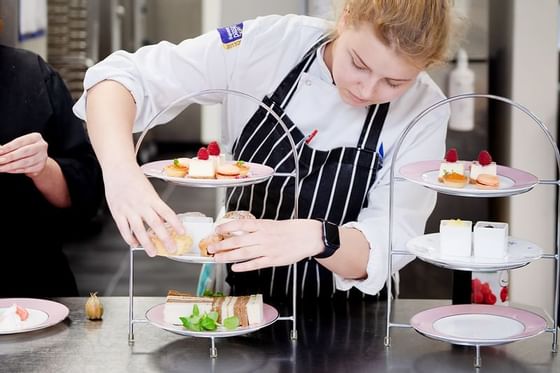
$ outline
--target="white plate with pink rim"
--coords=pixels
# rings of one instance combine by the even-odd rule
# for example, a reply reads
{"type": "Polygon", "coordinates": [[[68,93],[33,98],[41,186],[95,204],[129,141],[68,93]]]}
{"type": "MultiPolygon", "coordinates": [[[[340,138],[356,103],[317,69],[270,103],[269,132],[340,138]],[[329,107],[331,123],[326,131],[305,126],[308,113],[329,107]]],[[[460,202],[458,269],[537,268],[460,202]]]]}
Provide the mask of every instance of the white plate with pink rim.
{"type": "Polygon", "coordinates": [[[460,270],[485,271],[492,271],[519,268],[533,261],[540,259],[543,255],[543,249],[531,242],[510,237],[508,237],[508,242],[507,255],[502,258],[489,258],[474,256],[470,256],[466,257],[445,255],[441,250],[440,245],[440,233],[432,233],[413,238],[407,242],[407,248],[409,252],[422,260],[441,267],[460,270]]]}
{"type": "MultiPolygon", "coordinates": [[[[181,185],[195,187],[228,187],[249,185],[259,183],[267,180],[274,175],[274,170],[268,166],[255,163],[244,162],[245,165],[249,166],[249,171],[248,176],[234,179],[203,179],[187,177],[172,177],[167,175],[164,170],[164,167],[173,164],[173,160],[161,160],[144,164],[140,167],[146,176],[155,178],[181,185]]],[[[232,165],[236,163],[231,160],[232,165]]]]}
{"type": "Polygon", "coordinates": [[[33,331],[49,327],[59,323],[65,319],[69,314],[69,310],[65,305],[49,300],[29,298],[0,298],[0,314],[2,313],[14,304],[15,304],[26,309],[29,313],[28,318],[24,321],[22,321],[20,327],[12,328],[0,328],[0,335],[21,333],[33,331]]]}
{"type": "Polygon", "coordinates": [[[214,331],[201,331],[201,332],[189,330],[179,324],[176,325],[165,322],[164,317],[164,308],[165,304],[159,304],[149,309],[146,313],[146,318],[152,325],[173,333],[185,336],[201,337],[206,338],[217,337],[229,337],[247,334],[253,332],[270,325],[278,319],[279,315],[278,311],[272,306],[267,304],[263,304],[263,321],[258,324],[245,327],[239,327],[233,330],[221,329],[214,331]]]}
{"type": "Polygon", "coordinates": [[[517,308],[503,306],[476,304],[442,306],[423,311],[413,316],[410,321],[411,326],[421,334],[434,339],[455,344],[475,346],[487,346],[503,344],[530,338],[539,335],[547,329],[547,321],[538,314],[517,308]]]}
{"type": "MultiPolygon", "coordinates": [[[[440,165],[442,161],[438,160],[432,160],[428,161],[422,161],[408,164],[400,168],[399,173],[405,179],[443,193],[454,195],[466,196],[497,197],[509,196],[526,192],[532,189],[538,182],[538,178],[528,172],[513,168],[497,165],[497,175],[500,181],[499,187],[495,189],[480,189],[473,185],[469,184],[462,188],[451,187],[444,184],[438,180],[440,165]]],[[[463,161],[466,169],[471,162],[463,161]]]]}
{"type": "MultiPolygon", "coordinates": [[[[189,254],[178,256],[171,255],[167,256],[162,256],[164,257],[178,262],[198,264],[211,263],[215,263],[215,260],[213,256],[203,256],[199,254],[195,253],[189,253],[189,254]]],[[[221,263],[233,263],[237,261],[226,261],[221,263]]]]}

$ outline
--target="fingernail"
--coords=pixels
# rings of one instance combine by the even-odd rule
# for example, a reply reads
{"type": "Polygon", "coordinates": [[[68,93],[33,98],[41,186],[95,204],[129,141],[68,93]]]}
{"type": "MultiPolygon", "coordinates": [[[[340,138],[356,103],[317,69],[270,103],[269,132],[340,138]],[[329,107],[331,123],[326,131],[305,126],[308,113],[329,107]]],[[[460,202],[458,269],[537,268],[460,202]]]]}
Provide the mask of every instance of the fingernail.
{"type": "Polygon", "coordinates": [[[215,250],[213,246],[208,246],[207,250],[208,252],[213,254],[214,252],[215,254],[215,250]]]}

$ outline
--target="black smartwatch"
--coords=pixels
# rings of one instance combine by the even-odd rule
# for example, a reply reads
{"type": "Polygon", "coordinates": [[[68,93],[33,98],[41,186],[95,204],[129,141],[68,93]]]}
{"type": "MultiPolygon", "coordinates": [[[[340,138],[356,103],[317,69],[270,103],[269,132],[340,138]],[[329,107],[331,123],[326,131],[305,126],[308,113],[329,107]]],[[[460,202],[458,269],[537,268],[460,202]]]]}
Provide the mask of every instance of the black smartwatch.
{"type": "Polygon", "coordinates": [[[313,257],[318,259],[331,257],[336,251],[340,246],[339,227],[335,224],[327,221],[323,219],[314,219],[322,222],[322,236],[323,240],[324,248],[322,252],[313,257]]]}

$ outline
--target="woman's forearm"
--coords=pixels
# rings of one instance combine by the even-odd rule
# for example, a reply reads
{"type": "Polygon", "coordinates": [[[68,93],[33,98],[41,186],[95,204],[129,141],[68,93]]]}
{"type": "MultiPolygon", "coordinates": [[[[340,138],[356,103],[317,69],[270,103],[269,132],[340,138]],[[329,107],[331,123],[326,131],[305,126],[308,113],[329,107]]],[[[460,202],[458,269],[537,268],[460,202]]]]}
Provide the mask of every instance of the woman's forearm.
{"type": "Polygon", "coordinates": [[[104,173],[124,167],[129,167],[136,162],[132,137],[132,129],[136,113],[136,105],[132,96],[128,90],[118,82],[107,80],[99,83],[88,90],[86,113],[86,121],[89,136],[104,173]]]}
{"type": "Polygon", "coordinates": [[[71,201],[69,192],[65,177],[60,167],[56,161],[51,158],[47,158],[45,166],[39,174],[30,176],[35,186],[41,193],[49,203],[58,208],[67,208],[71,206],[71,201]]]}
{"type": "Polygon", "coordinates": [[[361,232],[356,229],[339,227],[340,241],[340,247],[331,257],[323,259],[316,259],[320,264],[343,278],[354,279],[362,279],[367,277],[367,267],[370,250],[369,243],[361,232]]]}

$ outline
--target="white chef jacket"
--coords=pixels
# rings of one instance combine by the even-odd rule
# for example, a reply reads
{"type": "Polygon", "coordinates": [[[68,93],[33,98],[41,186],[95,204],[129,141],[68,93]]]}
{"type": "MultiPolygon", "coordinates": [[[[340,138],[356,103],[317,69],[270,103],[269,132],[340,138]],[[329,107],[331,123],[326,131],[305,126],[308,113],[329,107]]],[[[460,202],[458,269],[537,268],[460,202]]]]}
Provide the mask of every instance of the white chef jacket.
{"type": "MultiPolygon", "coordinates": [[[[201,91],[209,89],[229,89],[246,93],[260,100],[266,95],[271,94],[286,75],[320,37],[330,31],[332,24],[324,20],[298,15],[279,16],[274,15],[259,18],[183,41],[177,45],[163,41],[156,45],[143,47],[133,54],[122,51],[116,52],[87,71],[84,83],[84,93],[74,107],[75,114],[85,120],[87,90],[102,80],[115,80],[124,85],[134,97],[137,107],[134,131],[142,131],[146,126],[168,122],[190,103],[224,103],[222,131],[222,146],[229,150],[245,124],[257,109],[256,104],[250,100],[229,95],[196,95],[201,91]]],[[[367,294],[376,294],[383,286],[387,278],[390,170],[396,142],[404,129],[422,110],[446,97],[426,73],[422,72],[408,91],[401,97],[391,103],[380,137],[385,153],[383,167],[379,170],[375,184],[370,188],[368,208],[363,208],[357,220],[344,225],[360,230],[370,243],[370,253],[367,269],[367,279],[351,280],[335,275],[338,290],[346,290],[354,286],[367,294]]],[[[323,58],[324,47],[316,51],[320,55],[300,81],[297,89],[286,110],[288,115],[304,134],[317,130],[311,146],[321,150],[346,146],[356,146],[367,110],[350,106],[342,101],[323,58]]],[[[394,194],[393,250],[404,250],[407,240],[424,233],[425,223],[435,205],[437,193],[409,182],[395,182],[394,194]]],[[[402,165],[422,160],[442,159],[445,148],[446,125],[449,117],[449,106],[443,106],[427,114],[409,133],[399,151],[395,167],[395,176],[402,165]]],[[[414,256],[393,256],[393,272],[397,271],[412,260],[414,256]]]]}

